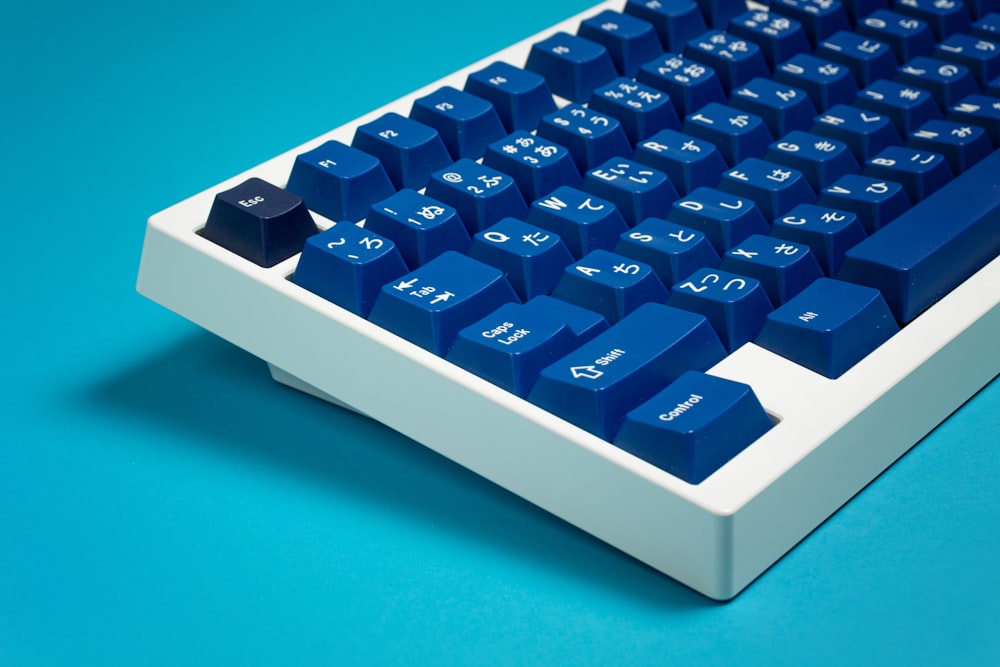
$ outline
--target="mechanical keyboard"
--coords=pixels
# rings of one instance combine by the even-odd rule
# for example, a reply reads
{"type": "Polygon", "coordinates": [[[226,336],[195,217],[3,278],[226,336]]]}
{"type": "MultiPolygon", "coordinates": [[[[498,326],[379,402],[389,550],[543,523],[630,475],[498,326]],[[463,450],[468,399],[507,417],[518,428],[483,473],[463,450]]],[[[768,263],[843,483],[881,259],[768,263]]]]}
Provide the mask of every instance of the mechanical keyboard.
{"type": "Polygon", "coordinates": [[[1000,372],[1000,0],[773,0],[767,5],[728,0],[619,0],[594,7],[150,217],[137,281],[139,292],[266,361],[276,381],[371,417],[448,457],[711,598],[733,597],[1000,372]]]}

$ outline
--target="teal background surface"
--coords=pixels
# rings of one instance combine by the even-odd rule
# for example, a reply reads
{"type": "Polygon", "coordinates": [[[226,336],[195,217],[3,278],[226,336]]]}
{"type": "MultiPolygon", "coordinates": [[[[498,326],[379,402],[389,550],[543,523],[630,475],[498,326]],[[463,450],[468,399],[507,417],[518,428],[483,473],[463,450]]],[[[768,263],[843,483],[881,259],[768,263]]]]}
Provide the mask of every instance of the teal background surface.
{"type": "Polygon", "coordinates": [[[1000,662],[1000,384],[987,387],[730,604],[713,603],[392,431],[271,382],[264,364],[136,294],[134,286],[145,221],[150,214],[588,6],[588,2],[258,2],[14,3],[5,8],[0,25],[0,160],[4,385],[0,402],[0,665],[674,665],[985,665],[1000,662]]]}

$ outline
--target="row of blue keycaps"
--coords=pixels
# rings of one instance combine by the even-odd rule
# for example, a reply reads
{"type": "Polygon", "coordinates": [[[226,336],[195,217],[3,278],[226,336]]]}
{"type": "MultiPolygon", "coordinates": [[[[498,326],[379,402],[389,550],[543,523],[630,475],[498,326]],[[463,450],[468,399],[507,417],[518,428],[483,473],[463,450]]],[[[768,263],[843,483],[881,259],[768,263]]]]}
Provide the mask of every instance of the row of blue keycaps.
{"type": "MultiPolygon", "coordinates": [[[[287,189],[304,195],[309,208],[338,221],[366,220],[364,229],[342,222],[320,235],[298,199],[255,178],[219,196],[203,235],[262,265],[273,265],[306,245],[294,276],[295,282],[686,479],[697,482],[771,426],[749,389],[699,373],[750,339],[831,378],[841,375],[898,329],[893,316],[905,322],[998,252],[988,226],[995,223],[998,204],[995,191],[956,228],[926,223],[954,197],[964,202],[976,196],[973,178],[944,184],[992,151],[988,131],[997,141],[995,121],[987,114],[983,129],[940,120],[940,96],[919,91],[915,101],[902,83],[868,81],[854,62],[797,53],[777,73],[830,75],[837,61],[849,69],[836,74],[872,84],[856,95],[856,106],[830,105],[830,85],[807,91],[721,67],[730,103],[722,96],[690,111],[702,98],[642,84],[643,76],[712,80],[713,68],[671,53],[643,64],[631,46],[618,50],[610,77],[636,66],[639,80],[614,79],[590,96],[588,105],[555,110],[547,84],[563,85],[563,71],[543,77],[500,62],[470,76],[464,92],[446,87],[415,103],[409,119],[391,113],[357,130],[352,148],[332,141],[298,158],[287,189]],[[691,444],[737,414],[746,432],[712,448],[691,444]],[[879,117],[896,137],[872,142],[868,118],[879,117]],[[839,273],[858,283],[874,284],[886,292],[894,314],[874,289],[821,278],[839,273]],[[669,332],[653,346],[633,335],[650,327],[669,332]],[[941,194],[907,218],[900,214],[939,189],[941,194]],[[894,219],[893,234],[858,243],[894,219]],[[914,249],[910,235],[930,231],[933,241],[914,249]],[[288,237],[270,233],[268,221],[279,220],[288,237]],[[976,256],[969,262],[949,262],[958,253],[976,256]],[[910,135],[910,148],[900,147],[899,131],[910,135]],[[454,157],[484,155],[483,164],[454,157]],[[914,268],[926,278],[909,283],[914,268]],[[946,155],[928,151],[960,146],[946,155]],[[702,419],[693,437],[687,425],[702,419]],[[613,142],[596,150],[601,135],[613,142]],[[865,131],[842,133],[843,124],[865,131]]],[[[580,33],[644,32],[632,16],[606,12],[581,26],[580,33]]],[[[702,37],[701,51],[733,51],[738,41],[723,32],[702,37]]],[[[743,22],[783,28],[795,21],[753,12],[743,22]]],[[[535,53],[580,50],[557,34],[562,43],[536,45],[535,53]]],[[[852,35],[835,34],[824,49],[863,44],[852,35]]],[[[995,153],[978,168],[984,174],[999,167],[995,153]]],[[[864,24],[874,28],[883,19],[873,14],[864,24]]],[[[987,63],[974,76],[991,76],[987,63]]]]}

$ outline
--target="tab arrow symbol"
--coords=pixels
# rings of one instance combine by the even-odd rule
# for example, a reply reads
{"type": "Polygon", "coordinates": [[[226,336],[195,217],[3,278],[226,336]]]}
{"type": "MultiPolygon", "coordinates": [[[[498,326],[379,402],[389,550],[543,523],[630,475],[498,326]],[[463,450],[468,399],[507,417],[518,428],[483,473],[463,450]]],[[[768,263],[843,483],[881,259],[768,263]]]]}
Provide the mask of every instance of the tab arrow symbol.
{"type": "Polygon", "coordinates": [[[432,299],[431,304],[436,304],[440,302],[447,302],[450,298],[456,295],[448,291],[445,291],[432,299]]]}
{"type": "Polygon", "coordinates": [[[402,281],[392,287],[399,291],[404,291],[411,288],[418,282],[417,277],[408,281],[402,281]]]}
{"type": "Polygon", "coordinates": [[[590,366],[583,366],[571,367],[571,371],[573,378],[583,378],[595,380],[601,377],[604,373],[592,365],[590,366]]]}

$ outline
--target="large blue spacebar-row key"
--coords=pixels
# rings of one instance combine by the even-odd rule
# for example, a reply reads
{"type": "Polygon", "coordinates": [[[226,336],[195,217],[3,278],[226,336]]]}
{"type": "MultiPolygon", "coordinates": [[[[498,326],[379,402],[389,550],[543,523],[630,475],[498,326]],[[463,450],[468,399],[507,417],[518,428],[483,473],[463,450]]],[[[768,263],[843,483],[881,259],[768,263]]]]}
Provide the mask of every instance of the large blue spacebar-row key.
{"type": "Polygon", "coordinates": [[[842,280],[874,287],[882,292],[894,316],[901,322],[908,322],[1000,254],[1000,151],[996,151],[849,251],[837,277],[842,280]]]}

